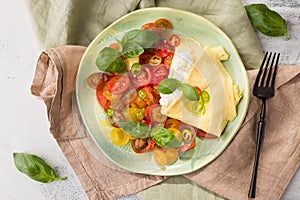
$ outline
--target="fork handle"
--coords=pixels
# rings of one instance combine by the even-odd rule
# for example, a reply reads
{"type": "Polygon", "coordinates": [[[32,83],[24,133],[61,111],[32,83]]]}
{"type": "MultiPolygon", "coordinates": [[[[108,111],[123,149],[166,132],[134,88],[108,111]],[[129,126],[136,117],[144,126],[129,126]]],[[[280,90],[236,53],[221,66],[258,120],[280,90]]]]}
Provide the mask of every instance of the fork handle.
{"type": "Polygon", "coordinates": [[[262,107],[260,115],[260,120],[258,123],[258,131],[256,145],[256,150],[254,163],[252,175],[249,192],[248,195],[249,198],[255,198],[256,182],[258,165],[259,161],[260,149],[262,139],[263,131],[264,133],[264,128],[265,120],[264,122],[266,106],[265,100],[262,100],[262,107]]]}

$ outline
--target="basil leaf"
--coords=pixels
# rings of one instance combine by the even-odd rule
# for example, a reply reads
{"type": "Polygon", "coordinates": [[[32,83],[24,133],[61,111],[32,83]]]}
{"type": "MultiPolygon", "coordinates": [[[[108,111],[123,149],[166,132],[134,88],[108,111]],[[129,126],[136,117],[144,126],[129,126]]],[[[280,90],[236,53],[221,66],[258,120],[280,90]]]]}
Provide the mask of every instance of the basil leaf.
{"type": "Polygon", "coordinates": [[[123,60],[115,49],[108,47],[104,47],[99,53],[97,58],[96,59],[96,65],[100,71],[105,72],[123,72],[125,69],[125,64],[123,60]]]}
{"type": "Polygon", "coordinates": [[[133,58],[137,57],[143,53],[144,51],[143,47],[137,44],[133,44],[129,43],[125,45],[124,44],[123,55],[127,58],[133,58]]]}
{"type": "Polygon", "coordinates": [[[265,4],[251,4],[245,6],[246,11],[249,18],[254,28],[263,34],[269,36],[281,36],[286,35],[286,39],[288,39],[288,31],[287,26],[285,21],[278,13],[274,11],[269,9],[265,4]]]}
{"type": "Polygon", "coordinates": [[[151,131],[151,137],[157,145],[161,146],[162,147],[175,148],[181,146],[181,144],[172,132],[167,129],[166,129],[162,127],[153,127],[151,131]]]}
{"type": "Polygon", "coordinates": [[[62,178],[58,178],[55,172],[44,160],[39,157],[35,155],[23,153],[13,153],[14,163],[17,169],[21,172],[25,174],[34,180],[45,183],[50,182],[56,180],[64,180],[68,179],[66,177],[62,178]]]}
{"type": "Polygon", "coordinates": [[[200,97],[198,92],[196,88],[186,83],[182,83],[181,82],[180,87],[185,98],[186,97],[188,100],[193,101],[199,101],[200,97]]]}
{"type": "Polygon", "coordinates": [[[133,44],[137,44],[144,48],[144,49],[149,48],[159,39],[159,35],[155,32],[150,30],[134,29],[135,30],[128,31],[122,38],[121,43],[124,45],[129,43],[133,44]]]}
{"type": "Polygon", "coordinates": [[[150,126],[147,125],[143,123],[139,122],[118,122],[118,126],[121,128],[130,135],[137,138],[146,138],[150,136],[150,132],[151,130],[150,126]]]}
{"type": "Polygon", "coordinates": [[[179,83],[179,81],[173,78],[168,78],[170,79],[165,79],[161,81],[157,87],[157,91],[160,93],[165,94],[170,94],[174,92],[178,87],[179,83]]]}

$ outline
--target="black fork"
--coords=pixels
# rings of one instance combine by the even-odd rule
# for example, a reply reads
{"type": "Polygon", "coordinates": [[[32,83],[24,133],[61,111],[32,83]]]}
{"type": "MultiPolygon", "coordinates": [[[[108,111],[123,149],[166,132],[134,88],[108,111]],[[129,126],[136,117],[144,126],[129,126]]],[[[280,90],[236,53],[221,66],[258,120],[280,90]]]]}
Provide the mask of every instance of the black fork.
{"type": "Polygon", "coordinates": [[[260,116],[260,120],[258,124],[258,129],[256,145],[256,150],[254,163],[251,182],[248,197],[251,198],[255,198],[256,182],[257,173],[261,143],[261,139],[264,131],[264,127],[265,121],[264,122],[266,107],[266,100],[274,96],[274,88],[276,75],[280,53],[274,53],[274,54],[266,52],[255,81],[253,91],[253,95],[262,100],[262,106],[260,116]]]}

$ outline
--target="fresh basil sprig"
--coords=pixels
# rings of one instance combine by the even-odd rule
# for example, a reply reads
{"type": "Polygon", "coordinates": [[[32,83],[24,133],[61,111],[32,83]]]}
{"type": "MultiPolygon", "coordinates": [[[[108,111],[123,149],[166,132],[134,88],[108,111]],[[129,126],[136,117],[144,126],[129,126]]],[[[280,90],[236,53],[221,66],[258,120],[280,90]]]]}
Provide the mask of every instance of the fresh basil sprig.
{"type": "Polygon", "coordinates": [[[123,36],[121,40],[116,39],[117,43],[119,47],[118,51],[113,48],[109,47],[104,47],[99,53],[96,59],[96,65],[100,71],[108,73],[113,72],[120,72],[120,73],[125,71],[125,63],[121,56],[122,55],[128,58],[132,58],[137,57],[143,53],[145,48],[146,49],[150,48],[159,38],[159,36],[156,32],[149,30],[136,29],[129,31],[123,36]]]}
{"type": "Polygon", "coordinates": [[[161,81],[157,87],[157,91],[162,94],[169,94],[173,93],[176,89],[180,89],[181,90],[184,97],[191,101],[198,101],[200,98],[199,94],[196,88],[187,83],[183,83],[173,78],[169,78],[161,81]]]}
{"type": "Polygon", "coordinates": [[[151,137],[158,146],[164,147],[175,148],[181,146],[181,144],[172,132],[162,127],[156,127],[152,128],[149,126],[143,123],[139,122],[119,122],[118,125],[121,128],[131,136],[135,137],[136,138],[146,138],[151,137]]]}
{"type": "Polygon", "coordinates": [[[171,131],[162,127],[153,127],[151,131],[151,137],[155,142],[158,145],[162,147],[172,148],[176,148],[182,145],[171,131]]]}
{"type": "Polygon", "coordinates": [[[96,65],[100,71],[108,73],[111,72],[123,72],[125,69],[125,64],[123,60],[115,49],[108,47],[104,47],[99,53],[97,58],[96,59],[96,65]]]}
{"type": "Polygon", "coordinates": [[[118,126],[121,128],[130,135],[137,138],[146,138],[150,136],[151,129],[150,126],[147,125],[143,123],[139,122],[118,122],[118,126]]]}
{"type": "Polygon", "coordinates": [[[274,36],[272,37],[286,35],[286,39],[288,39],[288,29],[285,21],[278,13],[274,11],[269,9],[265,4],[251,4],[245,6],[246,11],[249,18],[254,28],[263,34],[269,36],[274,36]]]}
{"type": "Polygon", "coordinates": [[[20,153],[13,153],[14,163],[17,169],[21,172],[25,174],[34,180],[45,183],[50,182],[56,180],[66,180],[67,178],[68,177],[61,178],[57,177],[56,173],[55,172],[44,160],[37,156],[32,154],[20,153]]]}

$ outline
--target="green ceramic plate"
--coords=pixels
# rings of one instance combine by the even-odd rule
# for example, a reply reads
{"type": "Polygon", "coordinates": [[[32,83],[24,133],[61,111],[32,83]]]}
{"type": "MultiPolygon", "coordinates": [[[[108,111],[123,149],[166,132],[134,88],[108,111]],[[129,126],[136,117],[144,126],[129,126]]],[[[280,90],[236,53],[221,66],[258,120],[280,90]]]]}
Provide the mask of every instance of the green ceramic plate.
{"type": "Polygon", "coordinates": [[[76,97],[79,110],[85,125],[89,133],[101,151],[114,163],[124,169],[137,173],[168,176],[184,174],[192,172],[201,168],[211,162],[219,156],[229,144],[236,134],[240,127],[245,117],[247,111],[249,100],[249,88],[247,75],[243,64],[232,42],[219,28],[209,21],[198,15],[189,12],[168,8],[149,8],[133,12],[121,18],[112,24],[99,34],[91,43],[87,49],[81,61],[77,76],[76,85],[76,97]],[[239,85],[240,90],[244,90],[244,95],[238,106],[238,115],[234,121],[228,124],[223,135],[217,140],[203,140],[197,139],[197,144],[193,154],[190,154],[191,158],[182,158],[172,165],[167,166],[166,170],[161,170],[154,162],[152,157],[153,153],[137,154],[132,151],[130,146],[118,147],[111,142],[109,134],[111,127],[107,125],[104,112],[100,107],[96,99],[94,90],[89,88],[86,83],[87,78],[91,73],[99,71],[94,63],[98,53],[103,47],[108,46],[110,42],[115,41],[115,36],[133,29],[140,28],[143,24],[154,21],[160,18],[166,18],[172,23],[174,31],[181,33],[200,42],[204,46],[215,47],[213,46],[222,45],[230,55],[230,59],[223,63],[226,67],[233,78],[234,82],[239,85]]]}

